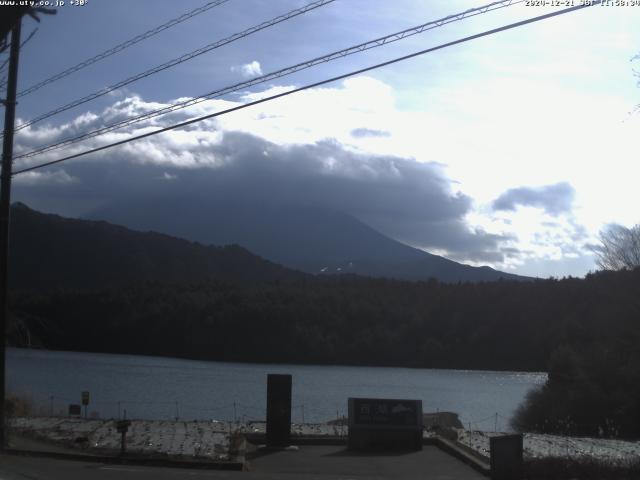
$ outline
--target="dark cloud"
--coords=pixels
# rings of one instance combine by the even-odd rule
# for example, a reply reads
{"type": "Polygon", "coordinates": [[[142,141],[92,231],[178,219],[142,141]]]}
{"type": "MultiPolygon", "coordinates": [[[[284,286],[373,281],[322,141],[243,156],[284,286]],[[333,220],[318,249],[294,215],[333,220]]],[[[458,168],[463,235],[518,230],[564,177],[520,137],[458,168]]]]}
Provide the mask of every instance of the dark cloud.
{"type": "Polygon", "coordinates": [[[503,247],[499,250],[507,257],[518,257],[523,253],[522,250],[514,247],[503,247]]]}
{"type": "Polygon", "coordinates": [[[571,212],[575,191],[572,186],[566,182],[561,182],[556,184],[539,187],[521,187],[508,190],[497,198],[492,205],[494,210],[515,211],[518,205],[536,207],[544,210],[551,215],[556,216],[562,213],[571,212]]]}
{"type": "MultiPolygon", "coordinates": [[[[170,132],[42,171],[44,176],[16,183],[14,198],[39,209],[74,216],[83,216],[109,206],[133,204],[140,199],[187,197],[198,200],[202,206],[259,205],[317,207],[335,210],[352,215],[388,236],[424,249],[446,251],[451,257],[462,261],[501,262],[508,253],[500,250],[500,245],[511,238],[469,228],[464,216],[472,209],[472,199],[462,194],[454,194],[440,165],[391,156],[364,155],[351,151],[334,141],[324,141],[313,144],[281,146],[246,133],[220,131],[216,122],[211,121],[192,126],[187,130],[170,132]],[[60,182],[68,177],[74,181],[60,182]]],[[[135,99],[119,101],[109,112],[110,118],[119,118],[149,108],[135,99]]],[[[75,126],[76,132],[100,122],[100,116],[88,116],[84,124],[75,126]]]]}

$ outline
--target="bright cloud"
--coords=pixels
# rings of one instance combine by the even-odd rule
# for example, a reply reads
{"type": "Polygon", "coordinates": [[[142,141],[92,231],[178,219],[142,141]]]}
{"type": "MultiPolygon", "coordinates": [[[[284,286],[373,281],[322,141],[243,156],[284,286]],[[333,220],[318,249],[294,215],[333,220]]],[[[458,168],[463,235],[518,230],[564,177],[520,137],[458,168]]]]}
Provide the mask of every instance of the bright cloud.
{"type": "Polygon", "coordinates": [[[231,71],[235,73],[240,73],[242,77],[246,78],[250,78],[259,76],[263,74],[260,63],[255,60],[249,63],[237,66],[232,66],[231,71]]]}

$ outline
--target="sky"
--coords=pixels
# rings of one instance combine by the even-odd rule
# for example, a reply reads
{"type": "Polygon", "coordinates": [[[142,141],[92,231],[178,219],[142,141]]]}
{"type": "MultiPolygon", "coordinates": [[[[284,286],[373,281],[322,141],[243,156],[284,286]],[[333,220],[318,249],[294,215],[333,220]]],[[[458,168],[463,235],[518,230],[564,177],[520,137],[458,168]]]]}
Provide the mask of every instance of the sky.
{"type": "MultiPolygon", "coordinates": [[[[581,276],[596,269],[593,254],[599,231],[614,222],[628,227],[640,222],[637,149],[640,89],[634,69],[639,71],[640,7],[596,6],[451,47],[122,146],[14,177],[13,198],[40,210],[81,218],[119,198],[180,192],[207,196],[217,184],[219,201],[231,198],[255,202],[278,201],[333,208],[353,215],[384,234],[408,244],[470,265],[488,265],[508,272],[541,277],[581,276]]],[[[189,98],[232,85],[351,46],[486,4],[468,0],[338,0],[128,85],[17,132],[15,140],[16,154],[189,98]]],[[[231,0],[20,99],[17,111],[19,124],[189,52],[307,4],[304,0],[231,0]]],[[[55,16],[23,21],[23,36],[39,28],[22,50],[18,91],[25,89],[56,73],[201,5],[206,1],[88,0],[84,6],[62,5],[55,16]]],[[[16,170],[336,76],[559,8],[533,7],[522,3],[446,25],[405,39],[251,87],[60,150],[14,162],[16,170]]]]}

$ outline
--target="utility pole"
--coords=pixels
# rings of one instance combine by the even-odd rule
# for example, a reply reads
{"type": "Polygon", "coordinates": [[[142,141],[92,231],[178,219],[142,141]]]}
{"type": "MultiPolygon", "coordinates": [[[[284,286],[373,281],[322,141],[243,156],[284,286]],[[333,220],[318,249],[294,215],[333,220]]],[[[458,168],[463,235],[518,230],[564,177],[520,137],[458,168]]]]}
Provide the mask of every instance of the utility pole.
{"type": "Polygon", "coordinates": [[[0,312],[0,452],[5,449],[7,440],[6,429],[5,401],[6,373],[6,339],[8,308],[7,302],[8,290],[9,227],[10,211],[11,189],[13,145],[17,84],[21,30],[21,18],[15,24],[12,30],[6,99],[4,100],[5,108],[4,133],[1,170],[0,177],[0,312]]]}

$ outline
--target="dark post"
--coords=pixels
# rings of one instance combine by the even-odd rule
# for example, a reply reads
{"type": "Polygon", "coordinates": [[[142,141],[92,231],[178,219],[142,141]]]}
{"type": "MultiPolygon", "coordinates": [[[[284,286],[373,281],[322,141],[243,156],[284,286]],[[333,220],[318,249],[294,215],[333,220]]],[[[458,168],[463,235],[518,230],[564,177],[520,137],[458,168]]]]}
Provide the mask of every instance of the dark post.
{"type": "Polygon", "coordinates": [[[520,433],[515,435],[508,435],[493,437],[490,438],[490,458],[491,480],[518,480],[522,478],[523,472],[523,437],[520,433]]]}
{"type": "Polygon", "coordinates": [[[123,457],[126,452],[126,435],[132,422],[126,419],[126,408],[124,411],[124,419],[116,421],[116,429],[121,435],[121,448],[120,452],[123,457]]]}
{"type": "Polygon", "coordinates": [[[127,431],[123,426],[120,431],[121,433],[121,449],[120,451],[121,455],[125,455],[126,451],[126,435],[127,431]]]}
{"type": "Polygon", "coordinates": [[[87,409],[90,399],[90,392],[84,390],[81,394],[82,405],[84,406],[84,414],[85,420],[87,417],[87,409]]]}
{"type": "Polygon", "coordinates": [[[12,30],[10,56],[7,87],[7,95],[5,101],[5,112],[2,163],[0,178],[0,310],[0,437],[0,450],[4,450],[6,443],[5,395],[6,377],[5,366],[7,317],[8,313],[7,300],[7,294],[9,243],[9,228],[12,168],[13,144],[17,83],[21,29],[21,20],[18,20],[12,30]]]}
{"type": "Polygon", "coordinates": [[[281,447],[289,445],[290,438],[291,418],[292,380],[292,376],[288,374],[268,374],[267,381],[267,417],[266,436],[267,446],[272,447],[281,447]]]}

